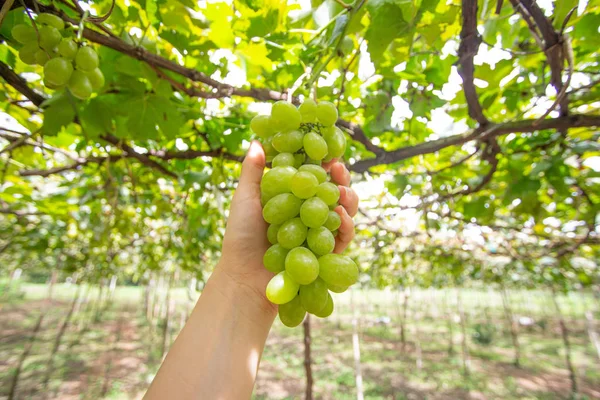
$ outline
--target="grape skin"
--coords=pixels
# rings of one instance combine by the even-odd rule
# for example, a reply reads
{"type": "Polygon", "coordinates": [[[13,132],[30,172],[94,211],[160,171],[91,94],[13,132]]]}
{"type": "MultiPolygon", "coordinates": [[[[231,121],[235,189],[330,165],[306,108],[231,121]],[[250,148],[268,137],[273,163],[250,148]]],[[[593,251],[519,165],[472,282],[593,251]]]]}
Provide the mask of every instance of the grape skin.
{"type": "Polygon", "coordinates": [[[287,221],[282,224],[277,233],[277,240],[279,244],[283,247],[287,249],[293,249],[301,245],[306,240],[308,228],[303,223],[300,218],[294,218],[287,221]]]}
{"type": "Polygon", "coordinates": [[[281,321],[285,326],[292,328],[300,325],[303,321],[306,315],[306,310],[302,306],[299,296],[297,296],[290,301],[286,303],[279,306],[278,314],[281,321]]]}
{"type": "Polygon", "coordinates": [[[312,197],[304,202],[301,207],[300,212],[300,217],[303,223],[307,226],[311,228],[316,228],[322,226],[327,220],[329,212],[329,208],[327,206],[322,200],[317,197],[312,197]]]}
{"type": "Polygon", "coordinates": [[[326,227],[322,226],[317,228],[312,228],[308,230],[307,238],[307,242],[309,249],[313,251],[317,255],[321,256],[330,253],[334,250],[335,244],[335,239],[332,233],[326,227]]]}
{"type": "Polygon", "coordinates": [[[282,224],[289,219],[293,218],[299,214],[302,201],[291,193],[282,193],[269,200],[265,205],[263,209],[263,217],[265,221],[271,224],[282,224]]]}
{"type": "Polygon", "coordinates": [[[72,71],[71,77],[68,83],[68,87],[72,94],[76,97],[80,99],[86,99],[90,97],[93,91],[91,83],[89,79],[85,73],[78,70],[72,71]]]}
{"type": "Polygon", "coordinates": [[[299,171],[292,177],[291,182],[291,190],[293,194],[302,199],[307,199],[313,197],[317,192],[319,184],[317,178],[312,174],[308,172],[303,171],[299,171]]]}
{"type": "Polygon", "coordinates": [[[266,297],[274,304],[284,304],[292,300],[297,295],[299,288],[299,284],[295,282],[292,278],[286,271],[282,271],[273,277],[268,284],[266,290],[266,297]]]}
{"type": "Polygon", "coordinates": [[[322,279],[318,278],[308,285],[303,285],[300,287],[299,298],[304,309],[308,312],[313,314],[324,309],[326,305],[328,297],[328,291],[327,284],[322,279]]]}
{"type": "Polygon", "coordinates": [[[263,263],[266,269],[274,273],[278,273],[285,270],[285,259],[289,251],[278,244],[276,244],[268,248],[263,257],[263,263]]]}
{"type": "Polygon", "coordinates": [[[329,284],[343,286],[349,286],[355,283],[358,279],[358,268],[354,261],[348,257],[341,255],[332,253],[319,257],[319,275],[323,280],[329,284]]]}
{"type": "Polygon", "coordinates": [[[325,227],[331,231],[335,231],[340,227],[341,223],[341,218],[337,212],[333,211],[330,210],[326,221],[324,224],[325,227]]]}
{"type": "Polygon", "coordinates": [[[330,294],[328,292],[328,296],[326,304],[324,308],[318,312],[312,313],[316,316],[321,318],[325,318],[329,316],[333,313],[334,307],[334,303],[332,298],[330,294]]]}
{"type": "Polygon", "coordinates": [[[64,85],[68,83],[73,73],[73,69],[72,65],[70,61],[62,57],[58,57],[51,60],[46,63],[44,67],[44,79],[52,85],[59,86],[64,85]]]}
{"type": "Polygon", "coordinates": [[[308,249],[304,247],[296,247],[291,250],[286,257],[285,266],[286,271],[293,279],[296,282],[303,285],[307,285],[314,281],[319,275],[319,263],[315,255],[308,249]]]}
{"type": "Polygon", "coordinates": [[[23,24],[19,24],[14,26],[11,30],[11,34],[14,39],[18,42],[22,44],[26,44],[32,42],[37,42],[37,35],[34,28],[28,25],[23,24]]]}
{"type": "Polygon", "coordinates": [[[90,47],[81,47],[77,52],[75,59],[76,68],[82,71],[87,72],[92,71],[97,68],[99,64],[99,60],[96,52],[90,47]]]}

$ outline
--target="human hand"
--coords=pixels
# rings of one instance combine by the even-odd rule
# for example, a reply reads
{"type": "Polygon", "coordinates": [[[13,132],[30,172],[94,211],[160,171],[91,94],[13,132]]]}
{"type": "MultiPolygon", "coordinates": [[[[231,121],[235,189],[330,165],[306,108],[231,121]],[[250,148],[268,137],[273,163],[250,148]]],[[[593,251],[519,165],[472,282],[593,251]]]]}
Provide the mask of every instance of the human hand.
{"type": "MultiPolygon", "coordinates": [[[[248,293],[254,300],[259,299],[262,306],[269,310],[276,310],[276,306],[272,305],[266,298],[265,291],[267,284],[274,274],[265,269],[262,261],[264,253],[270,245],[266,235],[268,224],[263,220],[260,198],[260,184],[265,166],[265,154],[259,142],[253,141],[243,162],[240,180],[232,201],[222,249],[222,256],[214,275],[226,277],[222,282],[233,283],[236,287],[234,291],[236,297],[243,293],[248,293]]],[[[354,236],[354,224],[352,218],[357,212],[359,199],[355,192],[349,187],[350,181],[350,173],[343,164],[334,160],[322,166],[331,174],[332,181],[337,184],[340,191],[339,206],[334,210],[341,216],[341,224],[338,230],[334,252],[341,253],[348,245],[354,236]]]]}

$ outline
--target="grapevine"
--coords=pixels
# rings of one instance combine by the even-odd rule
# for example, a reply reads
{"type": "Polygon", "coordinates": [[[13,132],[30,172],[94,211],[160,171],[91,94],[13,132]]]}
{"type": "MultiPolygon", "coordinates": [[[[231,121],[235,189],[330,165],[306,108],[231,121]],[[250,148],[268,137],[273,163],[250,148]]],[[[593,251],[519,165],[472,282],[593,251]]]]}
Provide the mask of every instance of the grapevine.
{"type": "Polygon", "coordinates": [[[346,146],[345,135],[334,125],[338,118],[337,108],[330,101],[317,103],[308,98],[299,108],[288,102],[280,101],[274,104],[270,116],[258,115],[251,122],[251,129],[260,138],[272,168],[265,173],[261,185],[261,201],[263,205],[263,217],[269,225],[267,236],[271,246],[264,254],[263,263],[266,269],[276,274],[267,285],[266,296],[273,303],[279,305],[279,318],[285,326],[294,327],[302,322],[307,312],[322,318],[329,316],[335,308],[330,292],[341,293],[358,280],[358,267],[349,257],[333,253],[337,231],[341,223],[340,215],[334,210],[338,203],[340,192],[337,186],[328,180],[328,173],[321,165],[343,156],[346,146]]]}

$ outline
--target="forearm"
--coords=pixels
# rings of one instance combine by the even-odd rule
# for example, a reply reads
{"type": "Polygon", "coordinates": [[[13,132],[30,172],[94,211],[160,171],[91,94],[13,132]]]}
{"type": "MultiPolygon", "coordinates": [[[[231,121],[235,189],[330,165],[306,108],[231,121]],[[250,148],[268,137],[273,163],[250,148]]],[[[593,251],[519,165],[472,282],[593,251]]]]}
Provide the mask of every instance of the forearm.
{"type": "Polygon", "coordinates": [[[210,278],[187,323],[173,345],[145,397],[147,399],[207,399],[211,398],[228,399],[250,399],[260,359],[270,328],[276,315],[276,309],[270,305],[255,291],[231,280],[219,267],[210,278]]]}

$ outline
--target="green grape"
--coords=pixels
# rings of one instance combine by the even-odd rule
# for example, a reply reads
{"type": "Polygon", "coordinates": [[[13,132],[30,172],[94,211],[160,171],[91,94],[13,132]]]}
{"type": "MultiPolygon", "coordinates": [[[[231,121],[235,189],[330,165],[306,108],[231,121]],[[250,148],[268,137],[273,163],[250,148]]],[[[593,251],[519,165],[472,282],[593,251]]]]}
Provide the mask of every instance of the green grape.
{"type": "Polygon", "coordinates": [[[332,206],[338,202],[340,195],[340,191],[338,187],[334,184],[330,182],[324,182],[319,185],[316,192],[317,197],[324,201],[328,206],[332,206]]]}
{"type": "Polygon", "coordinates": [[[46,25],[53,27],[59,31],[64,29],[65,25],[62,19],[55,15],[47,13],[42,13],[40,14],[39,14],[35,21],[37,24],[41,24],[46,25]]]}
{"type": "Polygon", "coordinates": [[[11,30],[11,34],[14,39],[18,42],[22,44],[26,44],[32,42],[37,42],[37,36],[36,32],[34,28],[28,25],[22,24],[16,24],[11,30]]]}
{"type": "Polygon", "coordinates": [[[302,166],[305,160],[305,154],[302,153],[298,154],[294,154],[294,160],[295,158],[294,167],[298,169],[299,168],[302,166]]]}
{"type": "Polygon", "coordinates": [[[308,165],[316,165],[320,166],[321,165],[321,161],[319,160],[315,160],[310,158],[306,158],[305,160],[305,164],[308,165]]]}
{"type": "Polygon", "coordinates": [[[318,278],[309,284],[301,286],[298,295],[303,308],[310,313],[314,313],[323,310],[326,305],[328,297],[328,291],[327,284],[322,279],[318,278]]]}
{"type": "Polygon", "coordinates": [[[321,318],[325,318],[329,316],[333,313],[334,307],[334,303],[332,298],[330,294],[328,292],[328,296],[326,304],[324,308],[318,312],[312,313],[316,316],[321,318]]]}
{"type": "Polygon", "coordinates": [[[81,71],[75,70],[71,75],[71,77],[68,83],[68,87],[72,94],[76,97],[80,99],[86,99],[90,97],[93,91],[91,83],[89,79],[85,73],[81,71]]]}
{"type": "Polygon", "coordinates": [[[277,240],[279,244],[284,248],[288,249],[292,249],[301,245],[306,240],[307,234],[307,228],[302,222],[299,218],[293,218],[283,223],[279,229],[277,233],[277,240]]]}
{"type": "Polygon", "coordinates": [[[58,45],[62,39],[60,32],[56,28],[49,26],[43,26],[38,29],[40,36],[39,41],[40,47],[46,50],[50,51],[54,49],[58,45]]]}
{"type": "Polygon", "coordinates": [[[279,152],[294,153],[302,148],[303,144],[303,135],[299,130],[295,130],[288,132],[281,132],[276,134],[272,139],[272,144],[275,149],[279,152]]]}
{"type": "Polygon", "coordinates": [[[278,154],[278,152],[272,145],[272,143],[271,138],[267,138],[262,140],[262,146],[266,156],[266,160],[267,162],[271,162],[274,157],[278,154]]]}
{"type": "Polygon", "coordinates": [[[31,42],[24,45],[19,51],[19,59],[24,63],[30,65],[36,65],[36,53],[39,48],[37,42],[31,42]]]}
{"type": "Polygon", "coordinates": [[[98,54],[90,47],[81,47],[77,52],[75,59],[76,68],[80,70],[85,72],[89,72],[97,68],[99,64],[98,54]]]}
{"type": "Polygon", "coordinates": [[[337,158],[341,157],[344,153],[346,148],[346,139],[343,133],[339,128],[335,127],[333,134],[325,137],[325,140],[327,144],[328,150],[328,155],[326,156],[333,158],[337,158]]]}
{"type": "Polygon", "coordinates": [[[327,179],[327,173],[321,166],[317,165],[310,164],[306,164],[298,168],[299,171],[303,171],[312,173],[317,179],[319,183],[320,184],[326,181],[327,179]]]}
{"type": "Polygon", "coordinates": [[[282,193],[271,198],[265,205],[263,209],[263,217],[267,223],[274,224],[281,224],[286,221],[295,217],[299,214],[300,208],[302,204],[302,200],[290,193],[282,193]]]}
{"type": "Polygon", "coordinates": [[[73,60],[77,54],[78,48],[77,44],[72,39],[68,38],[63,38],[58,46],[58,53],[63,57],[70,60],[73,60]]]}
{"type": "Polygon", "coordinates": [[[287,166],[285,167],[277,167],[273,168],[266,173],[264,175],[260,184],[261,192],[268,200],[279,194],[291,192],[291,183],[293,178],[297,172],[295,168],[287,166]]]}
{"type": "Polygon", "coordinates": [[[345,292],[348,288],[348,286],[341,286],[337,285],[327,284],[328,288],[331,292],[337,293],[341,293],[345,292]]]}
{"type": "Polygon", "coordinates": [[[309,132],[304,136],[303,140],[303,144],[305,152],[307,156],[314,160],[320,160],[324,158],[328,153],[328,149],[326,141],[323,137],[318,134],[314,132],[309,132]]]}
{"type": "Polygon", "coordinates": [[[279,154],[273,158],[272,162],[272,166],[273,168],[278,167],[282,167],[287,166],[294,167],[296,163],[295,156],[291,153],[281,153],[279,154]]]}
{"type": "Polygon", "coordinates": [[[277,224],[270,224],[267,230],[267,235],[268,241],[272,244],[277,244],[277,234],[278,230],[281,225],[277,224]]]}
{"type": "Polygon", "coordinates": [[[307,199],[302,205],[300,209],[300,217],[303,223],[307,226],[311,228],[315,228],[323,225],[326,221],[328,217],[329,209],[325,203],[320,199],[316,197],[312,197],[314,198],[307,199]]]}
{"type": "Polygon", "coordinates": [[[97,91],[103,87],[105,82],[105,79],[102,71],[98,68],[86,73],[91,83],[92,87],[95,91],[97,91]]]}
{"type": "Polygon", "coordinates": [[[272,136],[274,133],[272,124],[269,116],[261,115],[257,115],[251,120],[250,125],[251,130],[258,136],[261,138],[266,138],[272,136]]]}
{"type": "Polygon", "coordinates": [[[309,98],[306,98],[303,103],[299,107],[299,111],[302,116],[302,123],[316,123],[316,117],[317,103],[313,100],[309,98]]]}
{"type": "Polygon", "coordinates": [[[44,79],[44,85],[49,89],[55,90],[59,90],[65,87],[67,85],[54,85],[46,81],[48,80],[44,79]]]}
{"type": "Polygon", "coordinates": [[[285,101],[278,101],[273,106],[271,112],[271,121],[278,131],[285,132],[295,130],[299,128],[302,121],[302,116],[293,104],[285,101]]]}
{"type": "Polygon", "coordinates": [[[333,236],[336,237],[337,237],[339,231],[337,230],[333,230],[335,231],[332,231],[333,236]]]}
{"type": "Polygon", "coordinates": [[[294,281],[302,285],[307,285],[314,281],[319,276],[319,263],[315,255],[308,249],[304,247],[296,247],[289,252],[286,258],[285,263],[286,272],[291,276],[294,281]]]}
{"type": "Polygon", "coordinates": [[[354,42],[351,37],[345,36],[347,37],[344,37],[340,46],[340,50],[344,55],[348,55],[351,53],[354,48],[354,42]]]}
{"type": "Polygon", "coordinates": [[[316,194],[319,184],[317,179],[314,175],[309,172],[299,171],[294,176],[291,181],[291,190],[293,194],[302,199],[307,199],[314,196],[316,194]]]}
{"type": "Polygon", "coordinates": [[[266,295],[269,301],[275,304],[284,304],[292,300],[297,294],[299,289],[299,285],[286,271],[282,271],[273,277],[268,284],[266,290],[266,295]]]}
{"type": "MultiPolygon", "coordinates": [[[[319,257],[319,275],[323,280],[329,284],[341,286],[349,286],[355,283],[358,279],[358,268],[354,261],[348,257],[341,255],[332,253],[319,257]]],[[[286,260],[286,271],[287,269],[287,258],[286,260]]]]}
{"type": "Polygon", "coordinates": [[[317,228],[312,228],[308,230],[307,238],[307,242],[309,249],[313,251],[318,256],[324,255],[330,253],[334,250],[335,244],[335,239],[332,233],[325,227],[322,226],[317,228]]]}
{"type": "Polygon", "coordinates": [[[49,57],[48,52],[42,49],[38,49],[35,54],[36,64],[43,66],[50,60],[50,55],[49,57]]]}
{"type": "Polygon", "coordinates": [[[299,296],[296,296],[290,301],[286,303],[279,306],[278,314],[281,321],[285,326],[292,328],[300,325],[303,321],[306,315],[306,310],[302,307],[299,296]]]}
{"type": "Polygon", "coordinates": [[[340,227],[341,223],[341,218],[339,214],[336,212],[331,210],[328,212],[328,216],[326,221],[323,225],[332,232],[336,230],[340,227]]]}
{"type": "Polygon", "coordinates": [[[317,120],[326,127],[334,125],[338,118],[338,113],[336,108],[334,104],[326,101],[323,101],[318,103],[316,111],[317,120]]]}
{"type": "Polygon", "coordinates": [[[67,84],[72,76],[73,72],[73,67],[71,62],[61,57],[57,57],[45,63],[44,70],[44,80],[54,86],[59,86],[67,84]]]}
{"type": "Polygon", "coordinates": [[[274,245],[268,248],[263,257],[263,263],[266,269],[274,273],[278,273],[285,270],[285,260],[287,255],[289,251],[278,244],[274,244],[274,245]]]}

